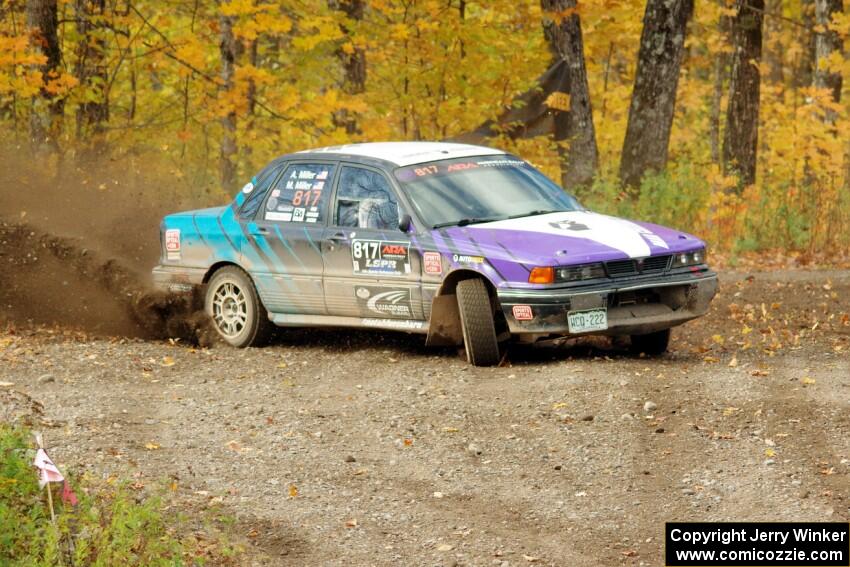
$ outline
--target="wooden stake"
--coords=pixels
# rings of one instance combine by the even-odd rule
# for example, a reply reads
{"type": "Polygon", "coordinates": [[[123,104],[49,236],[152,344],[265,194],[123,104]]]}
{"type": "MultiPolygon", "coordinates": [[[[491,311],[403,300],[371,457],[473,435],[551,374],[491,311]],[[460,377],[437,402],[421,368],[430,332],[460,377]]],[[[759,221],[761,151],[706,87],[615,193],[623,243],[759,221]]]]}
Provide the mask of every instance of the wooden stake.
{"type": "Polygon", "coordinates": [[[56,523],[54,508],[52,497],[52,490],[49,481],[46,486],[48,501],[49,508],[51,516],[51,521],[55,527],[56,523]]]}
{"type": "MultiPolygon", "coordinates": [[[[47,497],[49,509],[51,517],[51,523],[57,531],[57,536],[60,543],[60,551],[58,555],[59,564],[64,565],[61,549],[61,534],[58,529],[53,502],[52,495],[51,483],[47,482],[45,487],[47,492],[47,497]]],[[[37,446],[40,449],[44,449],[42,433],[34,433],[37,446]]]]}

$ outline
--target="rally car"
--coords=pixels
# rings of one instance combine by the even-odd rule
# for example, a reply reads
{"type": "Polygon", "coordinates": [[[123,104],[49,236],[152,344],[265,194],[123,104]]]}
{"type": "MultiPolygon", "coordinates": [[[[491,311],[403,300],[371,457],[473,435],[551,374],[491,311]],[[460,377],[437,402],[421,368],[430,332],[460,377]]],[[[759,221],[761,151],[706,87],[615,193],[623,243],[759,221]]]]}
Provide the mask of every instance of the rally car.
{"type": "Polygon", "coordinates": [[[629,337],[634,350],[657,355],[667,350],[671,328],[704,314],[717,290],[717,276],[707,266],[705,243],[683,231],[593,213],[523,159],[497,149],[454,143],[403,142],[342,145],[289,154],[276,159],[244,185],[230,205],[167,215],[161,225],[161,263],[153,271],[154,282],[161,288],[180,293],[202,286],[205,308],[223,341],[240,348],[265,341],[274,327],[352,327],[399,330],[426,335],[426,345],[463,345],[469,362],[479,366],[499,363],[501,346],[509,339],[531,342],[546,338],[595,334],[629,337]]]}

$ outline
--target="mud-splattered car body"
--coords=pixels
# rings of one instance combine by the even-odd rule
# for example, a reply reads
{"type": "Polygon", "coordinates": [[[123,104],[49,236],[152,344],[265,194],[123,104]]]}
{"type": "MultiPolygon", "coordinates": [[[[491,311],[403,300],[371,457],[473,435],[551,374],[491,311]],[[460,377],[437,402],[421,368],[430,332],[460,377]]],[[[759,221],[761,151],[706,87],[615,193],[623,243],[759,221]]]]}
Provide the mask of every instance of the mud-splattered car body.
{"type": "Polygon", "coordinates": [[[705,265],[704,243],[690,234],[648,223],[628,221],[586,211],[567,195],[524,161],[496,149],[456,144],[426,143],[380,143],[333,147],[281,156],[251,180],[228,206],[168,215],[161,225],[162,260],[152,273],[159,287],[181,292],[206,283],[221,266],[236,265],[249,274],[271,321],[278,326],[337,326],[393,329],[426,334],[431,344],[461,344],[464,339],[455,294],[459,282],[472,278],[483,280],[491,299],[497,334],[533,340],[544,336],[589,334],[638,335],[669,328],[705,314],[717,288],[717,276],[705,265]],[[488,209],[518,212],[485,219],[476,213],[484,200],[493,200],[488,209]],[[538,202],[552,203],[553,212],[539,208],[538,202]],[[529,199],[521,194],[523,183],[528,184],[529,199]],[[504,199],[493,193],[506,192],[504,199]]]}

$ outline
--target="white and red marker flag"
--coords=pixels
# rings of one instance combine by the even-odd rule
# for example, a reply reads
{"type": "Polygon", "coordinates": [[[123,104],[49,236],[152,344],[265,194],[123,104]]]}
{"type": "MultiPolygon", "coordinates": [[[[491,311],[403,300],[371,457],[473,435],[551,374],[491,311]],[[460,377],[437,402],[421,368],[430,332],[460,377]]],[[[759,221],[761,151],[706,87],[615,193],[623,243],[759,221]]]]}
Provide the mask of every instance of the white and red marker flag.
{"type": "Polygon", "coordinates": [[[67,481],[49,457],[44,449],[38,448],[33,464],[39,470],[39,484],[40,488],[44,488],[49,482],[63,482],[63,489],[61,496],[63,502],[73,505],[77,505],[77,498],[71,489],[67,481]]]}

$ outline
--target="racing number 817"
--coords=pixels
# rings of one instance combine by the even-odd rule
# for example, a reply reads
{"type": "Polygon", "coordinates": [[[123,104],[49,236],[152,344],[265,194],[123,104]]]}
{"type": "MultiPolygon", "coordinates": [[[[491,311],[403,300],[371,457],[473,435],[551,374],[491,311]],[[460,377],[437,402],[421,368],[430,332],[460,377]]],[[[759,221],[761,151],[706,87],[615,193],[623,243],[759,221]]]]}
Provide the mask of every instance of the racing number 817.
{"type": "Polygon", "coordinates": [[[357,240],[352,243],[352,251],[354,259],[359,259],[364,257],[372,259],[378,258],[380,243],[376,241],[361,241],[357,240]]]}
{"type": "Polygon", "coordinates": [[[316,206],[321,198],[321,190],[300,190],[295,192],[292,201],[292,205],[297,206],[316,206]],[[311,204],[310,202],[311,196],[313,200],[311,204]]]}

